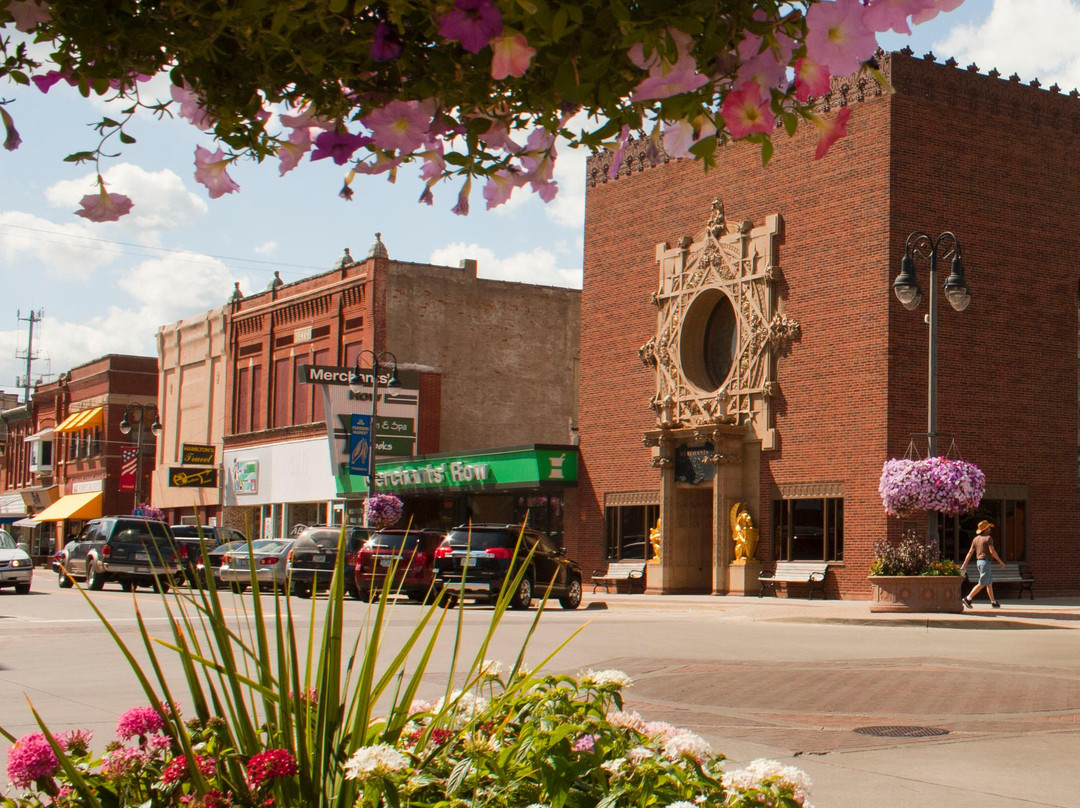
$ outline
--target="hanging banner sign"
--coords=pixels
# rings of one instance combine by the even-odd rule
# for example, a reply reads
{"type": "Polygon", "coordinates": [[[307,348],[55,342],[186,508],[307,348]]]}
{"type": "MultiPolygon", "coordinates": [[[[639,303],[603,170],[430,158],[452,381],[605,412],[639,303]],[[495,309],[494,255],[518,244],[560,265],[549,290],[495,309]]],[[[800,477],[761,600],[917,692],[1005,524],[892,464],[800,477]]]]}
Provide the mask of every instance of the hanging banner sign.
{"type": "Polygon", "coordinates": [[[371,421],[370,416],[366,415],[352,414],[351,419],[349,437],[349,473],[355,475],[369,476],[371,472],[371,465],[374,454],[372,444],[371,421]]]}
{"type": "Polygon", "coordinates": [[[174,487],[216,488],[218,483],[218,470],[214,468],[199,469],[173,467],[169,469],[168,486],[174,487]]]}
{"type": "Polygon", "coordinates": [[[182,448],[182,454],[181,463],[185,465],[214,465],[216,458],[216,451],[215,446],[183,443],[182,448]]]}

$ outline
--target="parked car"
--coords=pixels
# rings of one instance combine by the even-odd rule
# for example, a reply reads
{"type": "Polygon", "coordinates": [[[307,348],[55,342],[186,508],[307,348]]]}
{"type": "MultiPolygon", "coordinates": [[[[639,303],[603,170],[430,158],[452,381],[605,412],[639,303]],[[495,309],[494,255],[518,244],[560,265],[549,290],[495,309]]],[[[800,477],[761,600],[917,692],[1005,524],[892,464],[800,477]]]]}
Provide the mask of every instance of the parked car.
{"type": "Polygon", "coordinates": [[[557,598],[563,608],[576,609],[582,600],[581,569],[577,563],[567,558],[564,551],[543,533],[518,525],[475,524],[454,528],[435,552],[435,576],[439,589],[446,591],[441,603],[449,606],[466,597],[494,602],[524,563],[528,565],[510,601],[511,608],[528,609],[535,595],[542,595],[551,583],[551,598],[557,598]]]}
{"type": "Polygon", "coordinates": [[[361,599],[370,600],[382,590],[387,574],[394,572],[389,591],[403,593],[411,599],[423,603],[431,592],[434,579],[434,554],[441,544],[445,534],[435,530],[396,530],[384,529],[372,534],[360,549],[356,560],[354,576],[355,586],[361,599]]]}
{"type": "MultiPolygon", "coordinates": [[[[226,557],[232,552],[247,545],[247,539],[240,541],[233,541],[221,544],[206,554],[210,564],[210,573],[215,579],[215,584],[219,589],[222,585],[220,574],[220,569],[226,557]]],[[[196,561],[193,581],[200,587],[207,587],[207,572],[204,561],[201,555],[196,561]]]]}
{"type": "Polygon", "coordinates": [[[246,543],[239,543],[222,556],[222,562],[217,572],[219,581],[224,585],[229,585],[235,592],[242,593],[251,585],[251,567],[253,562],[260,591],[284,590],[288,579],[288,555],[296,540],[284,538],[254,540],[249,549],[246,543]]]}
{"type": "Polygon", "coordinates": [[[291,593],[299,597],[306,597],[329,588],[337,559],[338,544],[343,528],[346,535],[344,570],[350,573],[346,576],[345,586],[350,595],[359,599],[360,594],[356,587],[353,574],[357,552],[374,529],[357,526],[331,526],[323,525],[307,527],[299,533],[291,552],[288,567],[291,584],[291,593]]]}
{"type": "Polygon", "coordinates": [[[7,531],[0,529],[0,587],[12,586],[17,594],[28,594],[31,589],[33,573],[33,562],[24,545],[20,546],[7,531]]]}
{"type": "MultiPolygon", "coordinates": [[[[176,582],[180,570],[171,533],[165,522],[134,516],[112,516],[89,520],[78,535],[75,546],[67,555],[66,568],[70,577],[85,579],[88,589],[101,590],[107,582],[116,581],[128,592],[139,586],[152,586],[163,591],[176,582]]],[[[61,585],[71,585],[62,578],[61,585]]]]}
{"type": "Polygon", "coordinates": [[[186,582],[190,585],[200,586],[202,580],[197,573],[197,566],[202,557],[201,542],[205,542],[208,551],[228,542],[239,541],[246,542],[246,537],[239,531],[221,526],[171,525],[170,530],[174,538],[179,562],[186,582]]]}

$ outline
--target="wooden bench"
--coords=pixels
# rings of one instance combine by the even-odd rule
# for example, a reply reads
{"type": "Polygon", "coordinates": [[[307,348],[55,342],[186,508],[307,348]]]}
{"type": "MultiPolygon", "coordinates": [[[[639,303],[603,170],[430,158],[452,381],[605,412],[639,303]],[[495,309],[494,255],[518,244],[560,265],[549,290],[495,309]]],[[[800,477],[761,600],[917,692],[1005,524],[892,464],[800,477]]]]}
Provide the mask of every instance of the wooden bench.
{"type": "MultiPolygon", "coordinates": [[[[1001,584],[1014,584],[1018,586],[1018,600],[1026,590],[1033,601],[1033,589],[1034,577],[1028,564],[1021,562],[1006,562],[1004,567],[1000,566],[992,561],[992,583],[995,587],[1001,584]]],[[[976,562],[971,562],[964,571],[967,580],[973,586],[977,584],[979,576],[976,562]]]]}
{"type": "Polygon", "coordinates": [[[604,586],[605,592],[609,592],[611,586],[615,586],[617,592],[620,583],[626,582],[630,593],[637,591],[644,592],[645,586],[644,575],[646,562],[642,560],[633,560],[629,561],[610,561],[605,569],[594,569],[592,575],[594,594],[599,586],[604,586]]]}
{"type": "Polygon", "coordinates": [[[824,585],[828,564],[823,562],[778,561],[774,572],[770,576],[764,573],[760,574],[758,579],[762,586],[758,597],[763,597],[767,591],[771,591],[773,595],[777,595],[776,587],[778,583],[792,584],[791,583],[805,584],[809,586],[809,599],[812,599],[815,591],[820,591],[824,600],[826,597],[824,585]]]}

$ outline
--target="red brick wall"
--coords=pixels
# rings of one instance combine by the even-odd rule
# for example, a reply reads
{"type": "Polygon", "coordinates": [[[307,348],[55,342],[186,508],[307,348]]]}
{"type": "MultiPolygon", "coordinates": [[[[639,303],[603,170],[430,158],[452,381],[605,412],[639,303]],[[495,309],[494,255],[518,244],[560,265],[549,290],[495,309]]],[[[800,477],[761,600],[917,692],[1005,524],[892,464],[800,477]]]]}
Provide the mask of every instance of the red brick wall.
{"type": "MultiPolygon", "coordinates": [[[[894,94],[851,101],[849,132],[822,161],[812,161],[817,134],[810,125],[792,139],[778,133],[774,158],[763,168],[756,148],[745,144],[726,145],[709,173],[684,160],[626,173],[588,188],[582,322],[581,449],[584,466],[566,538],[568,549],[590,570],[604,557],[602,497],[605,491],[659,490],[659,477],[640,438],[656,422],[647,405],[654,391],[652,375],[636,355],[655,330],[656,243],[699,233],[708,218],[712,199],[722,198],[729,222],[751,219],[756,225],[775,212],[785,221],[778,249],[782,310],[801,324],[802,335],[777,363],[779,448],[761,455],[761,557],[772,558],[769,504],[777,483],[843,482],[845,506],[845,561],[830,574],[830,593],[868,597],[867,569],[875,539],[900,532],[899,522],[885,516],[876,487],[885,458],[904,455],[911,433],[926,432],[927,308],[906,312],[890,292],[906,237],[914,229],[957,232],[975,301],[961,314],[939,299],[939,432],[954,432],[964,458],[980,464],[991,482],[1028,485],[1030,551],[1040,592],[1075,589],[1077,492],[1077,235],[1065,212],[1072,210],[1077,159],[1057,126],[1080,120],[1080,102],[1009,82],[893,55],[894,94]]],[[[926,262],[916,264],[924,292],[928,283],[926,262]]],[[[950,270],[946,262],[939,266],[939,284],[950,270]]]]}

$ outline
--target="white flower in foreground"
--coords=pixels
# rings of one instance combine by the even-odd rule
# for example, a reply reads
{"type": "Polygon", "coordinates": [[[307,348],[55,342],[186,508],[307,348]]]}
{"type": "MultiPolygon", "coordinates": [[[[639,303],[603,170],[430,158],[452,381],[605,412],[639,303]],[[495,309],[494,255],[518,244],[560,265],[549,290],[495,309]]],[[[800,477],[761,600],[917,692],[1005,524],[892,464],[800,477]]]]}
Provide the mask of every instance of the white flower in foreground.
{"type": "Polygon", "coordinates": [[[626,758],[635,765],[639,765],[647,760],[654,758],[657,754],[652,749],[642,746],[631,748],[626,754],[626,758]]]}
{"type": "Polygon", "coordinates": [[[605,761],[600,764],[600,767],[609,773],[613,777],[619,777],[626,762],[626,758],[616,758],[616,759],[605,761]]]}
{"type": "Polygon", "coordinates": [[[669,738],[679,734],[683,731],[668,722],[660,721],[644,722],[638,730],[648,738],[661,741],[665,741],[669,738]]]}
{"type": "Polygon", "coordinates": [[[673,761],[683,757],[690,757],[699,763],[713,755],[711,747],[701,736],[691,732],[683,731],[670,737],[663,742],[663,753],[668,759],[673,761]]]}
{"type": "Polygon", "coordinates": [[[806,808],[811,808],[804,796],[811,790],[811,780],[807,774],[798,768],[784,765],[777,761],[766,759],[756,759],[745,768],[723,774],[722,781],[725,788],[743,791],[769,784],[775,784],[785,787],[796,795],[796,800],[806,808]]]}
{"type": "Polygon", "coordinates": [[[694,803],[686,801],[678,801],[668,805],[667,808],[698,808],[694,803]]]}
{"type": "Polygon", "coordinates": [[[414,699],[411,703],[409,709],[409,715],[413,715],[419,713],[424,713],[431,712],[434,706],[432,702],[424,699],[414,699]]]}
{"type": "Polygon", "coordinates": [[[597,671],[589,669],[580,674],[580,682],[588,687],[600,689],[620,689],[631,686],[633,682],[632,678],[623,671],[612,669],[597,671]]]}
{"type": "Polygon", "coordinates": [[[489,702],[483,697],[475,695],[471,692],[456,690],[447,698],[441,699],[434,705],[433,712],[440,713],[446,710],[455,711],[459,720],[467,720],[486,710],[489,702]]]}
{"type": "Polygon", "coordinates": [[[606,719],[612,726],[621,727],[641,732],[645,724],[640,714],[635,711],[626,711],[616,710],[608,713],[606,719]]]}
{"type": "Polygon", "coordinates": [[[492,660],[484,659],[480,665],[478,673],[481,677],[496,678],[501,675],[503,668],[503,664],[498,660],[492,660]]]}
{"type": "Polygon", "coordinates": [[[395,748],[385,743],[372,746],[362,747],[355,752],[344,765],[346,779],[351,779],[365,781],[395,772],[407,770],[409,766],[409,759],[395,748]]]}

